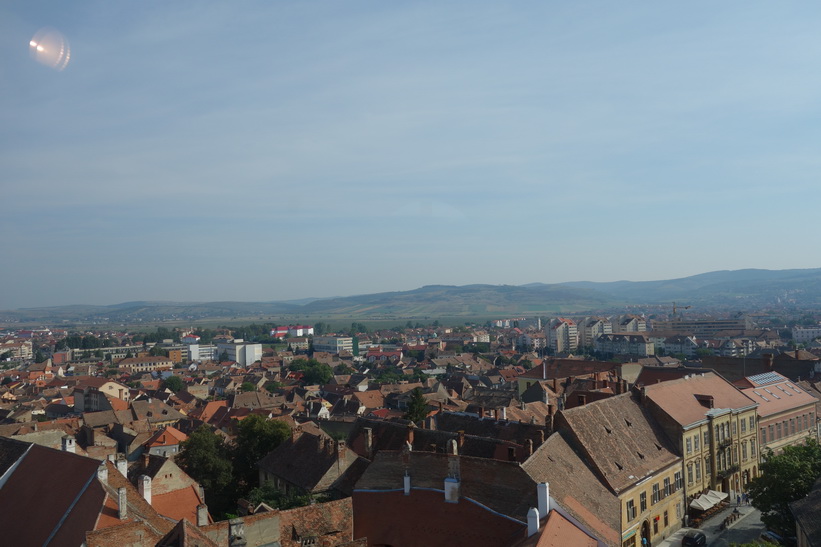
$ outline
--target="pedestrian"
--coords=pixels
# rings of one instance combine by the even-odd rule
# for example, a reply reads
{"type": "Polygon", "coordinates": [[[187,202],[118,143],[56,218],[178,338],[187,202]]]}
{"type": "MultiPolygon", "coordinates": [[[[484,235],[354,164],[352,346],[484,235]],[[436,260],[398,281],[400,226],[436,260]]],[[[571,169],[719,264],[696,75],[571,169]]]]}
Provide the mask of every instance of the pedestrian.
{"type": "Polygon", "coordinates": [[[749,494],[745,492],[743,495],[743,502],[745,505],[749,505],[749,494]]]}
{"type": "Polygon", "coordinates": [[[741,495],[737,495],[737,506],[740,506],[741,504],[741,495]]]}
{"type": "Polygon", "coordinates": [[[648,545],[648,541],[646,537],[642,537],[642,547],[647,547],[648,545]]]}

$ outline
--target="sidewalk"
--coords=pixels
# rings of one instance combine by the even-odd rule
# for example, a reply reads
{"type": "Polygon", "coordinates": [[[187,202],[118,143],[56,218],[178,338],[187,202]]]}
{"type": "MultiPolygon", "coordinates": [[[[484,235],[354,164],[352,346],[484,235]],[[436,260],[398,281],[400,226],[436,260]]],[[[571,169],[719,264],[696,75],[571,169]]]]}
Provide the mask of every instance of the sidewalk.
{"type": "MultiPolygon", "coordinates": [[[[704,533],[707,537],[707,545],[709,545],[722,533],[721,526],[725,518],[737,509],[741,514],[728,528],[732,528],[740,522],[756,509],[750,505],[742,505],[738,507],[732,504],[706,521],[697,529],[704,533]]],[[[682,528],[671,536],[664,540],[653,543],[654,547],[680,547],[682,539],[686,532],[694,528],[682,528]]]]}

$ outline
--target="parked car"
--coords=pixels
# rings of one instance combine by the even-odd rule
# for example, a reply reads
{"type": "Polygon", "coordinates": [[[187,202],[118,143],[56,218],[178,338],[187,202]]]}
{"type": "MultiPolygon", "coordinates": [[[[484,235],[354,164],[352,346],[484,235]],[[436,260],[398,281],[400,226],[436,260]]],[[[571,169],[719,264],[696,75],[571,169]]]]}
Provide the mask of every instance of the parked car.
{"type": "Polygon", "coordinates": [[[681,543],[682,547],[701,547],[706,545],[707,541],[706,535],[702,532],[697,530],[689,530],[684,536],[681,543]]]}
{"type": "Polygon", "coordinates": [[[779,545],[785,545],[784,539],[779,535],[774,532],[767,530],[760,535],[760,539],[769,543],[779,545]]]}

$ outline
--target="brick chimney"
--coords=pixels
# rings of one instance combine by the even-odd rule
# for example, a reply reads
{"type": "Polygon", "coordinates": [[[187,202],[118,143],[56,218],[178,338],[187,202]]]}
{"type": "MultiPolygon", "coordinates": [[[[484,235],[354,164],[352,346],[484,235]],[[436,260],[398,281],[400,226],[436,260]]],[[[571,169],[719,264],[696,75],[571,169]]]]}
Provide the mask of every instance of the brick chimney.
{"type": "Polygon", "coordinates": [[[526,457],[530,457],[533,453],[533,448],[534,444],[532,440],[530,439],[526,439],[524,444],[525,448],[525,455],[526,457]]]}
{"type": "Polygon", "coordinates": [[[142,474],[139,478],[139,493],[146,501],[150,505],[152,501],[152,482],[151,477],[142,474]]]}
{"type": "Polygon", "coordinates": [[[244,547],[248,544],[245,538],[244,521],[240,518],[237,518],[229,520],[229,547],[244,547]]]}
{"type": "Polygon", "coordinates": [[[108,470],[106,461],[104,461],[97,467],[97,477],[100,482],[107,485],[108,477],[108,470]]]}
{"type": "Polygon", "coordinates": [[[347,450],[346,446],[346,442],[343,440],[338,440],[334,442],[334,446],[337,458],[337,459],[341,461],[345,459],[347,450]]]}
{"type": "Polygon", "coordinates": [[[118,505],[118,517],[120,520],[124,520],[128,517],[127,504],[127,491],[125,487],[119,487],[117,493],[118,493],[118,497],[117,501],[118,505]]]}
{"type": "Polygon", "coordinates": [[[374,455],[373,452],[373,428],[363,428],[366,458],[372,460],[374,455]]]}
{"type": "Polygon", "coordinates": [[[208,509],[206,504],[201,504],[197,506],[197,526],[201,527],[208,525],[208,509]]]}
{"type": "Polygon", "coordinates": [[[76,444],[75,446],[76,441],[73,436],[68,435],[64,435],[61,440],[61,447],[62,451],[72,453],[76,453],[76,444]]]}

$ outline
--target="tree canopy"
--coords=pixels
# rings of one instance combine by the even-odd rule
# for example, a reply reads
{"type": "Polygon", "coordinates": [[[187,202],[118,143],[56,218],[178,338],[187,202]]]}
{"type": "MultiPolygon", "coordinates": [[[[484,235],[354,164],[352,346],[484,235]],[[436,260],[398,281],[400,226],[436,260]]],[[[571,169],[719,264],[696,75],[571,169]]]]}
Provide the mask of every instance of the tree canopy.
{"type": "Polygon", "coordinates": [[[234,468],[231,459],[231,450],[229,445],[207,425],[203,424],[190,435],[187,440],[182,443],[180,452],[174,461],[204,488],[208,502],[215,514],[233,510],[236,499],[233,475],[234,468]]]}
{"type": "Polygon", "coordinates": [[[163,382],[163,388],[168,389],[176,393],[184,389],[185,385],[182,379],[179,376],[173,375],[166,378],[163,382]]]}
{"type": "Polygon", "coordinates": [[[427,416],[428,410],[428,406],[421,389],[417,387],[411,393],[411,397],[408,404],[408,408],[404,418],[409,420],[415,423],[421,421],[427,416]]]}
{"type": "Polygon", "coordinates": [[[321,385],[327,384],[333,376],[333,371],[330,366],[312,358],[307,360],[303,359],[294,359],[289,367],[293,371],[301,371],[304,375],[305,384],[312,385],[316,384],[321,385]]]}
{"type": "Polygon", "coordinates": [[[233,452],[235,468],[236,470],[235,477],[247,487],[258,482],[258,474],[257,463],[290,436],[291,431],[288,425],[282,421],[266,420],[263,416],[256,414],[251,414],[239,422],[237,427],[238,431],[233,452]]]}
{"type": "Polygon", "coordinates": [[[769,451],[761,465],[761,475],[751,482],[749,492],[754,506],[761,511],[761,520],[770,528],[783,535],[790,536],[794,535],[795,523],[789,508],[790,503],[806,496],[821,473],[821,447],[814,439],[808,439],[804,445],[785,447],[782,452],[776,455],[769,451]]]}

